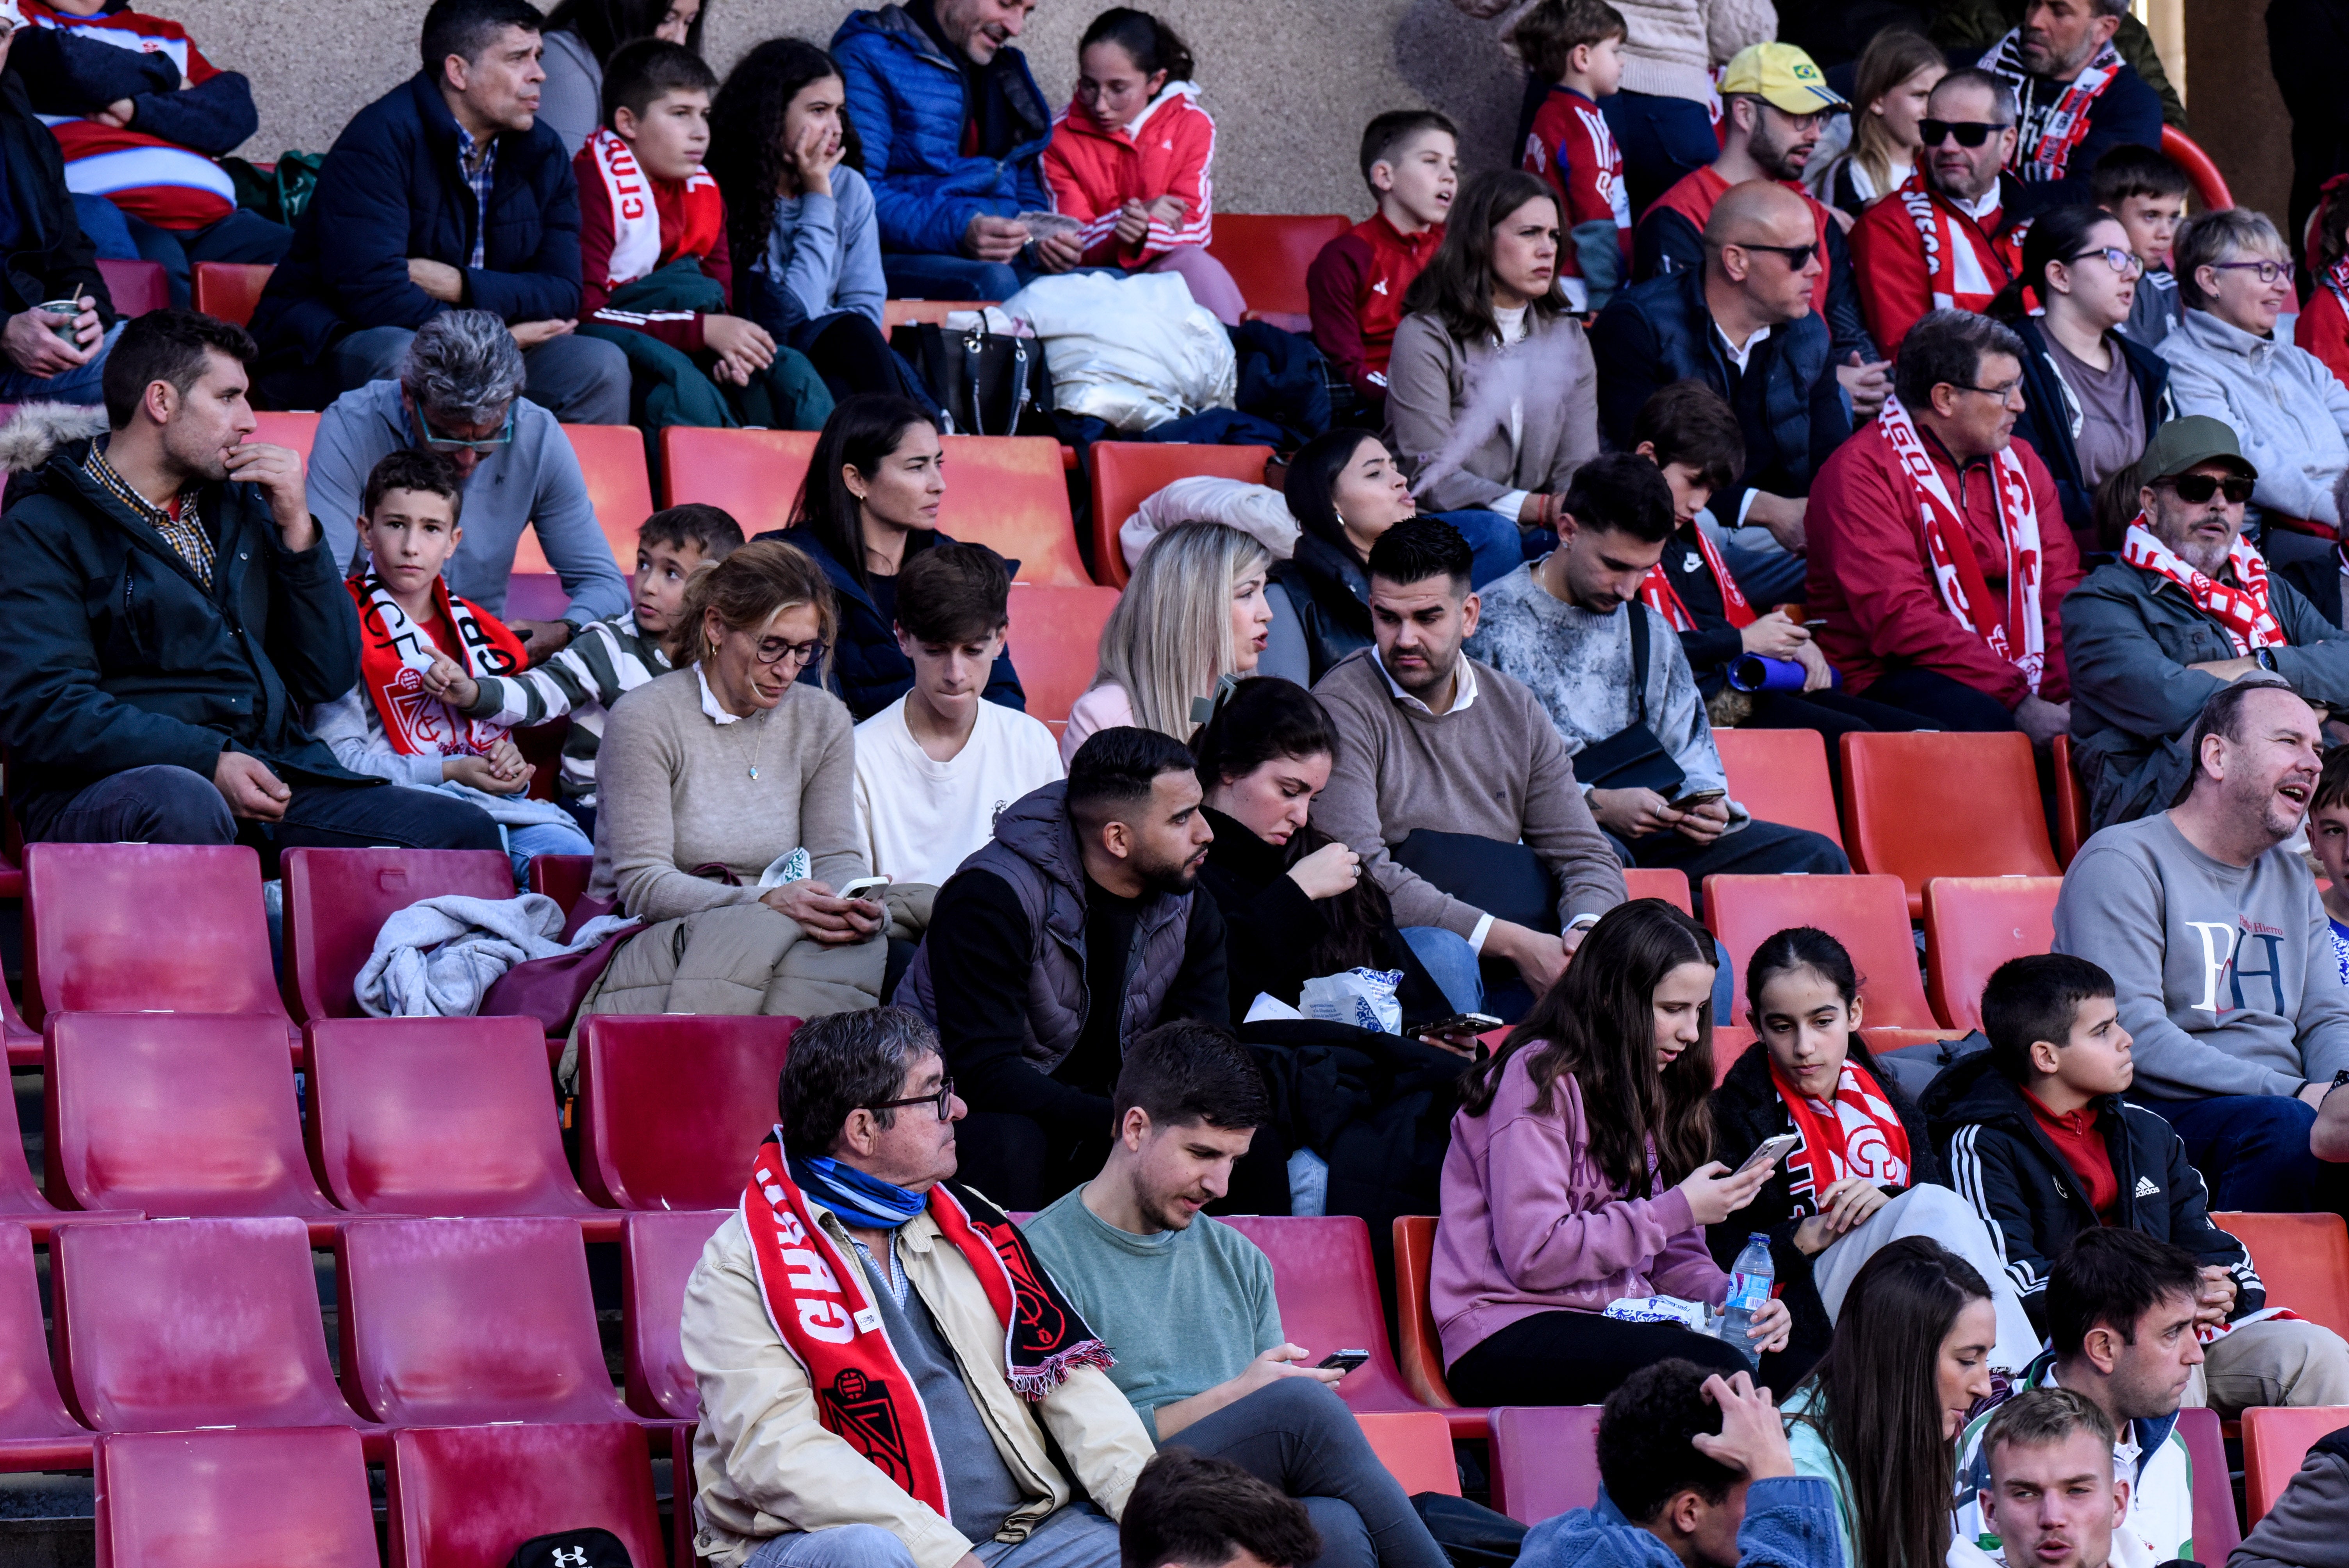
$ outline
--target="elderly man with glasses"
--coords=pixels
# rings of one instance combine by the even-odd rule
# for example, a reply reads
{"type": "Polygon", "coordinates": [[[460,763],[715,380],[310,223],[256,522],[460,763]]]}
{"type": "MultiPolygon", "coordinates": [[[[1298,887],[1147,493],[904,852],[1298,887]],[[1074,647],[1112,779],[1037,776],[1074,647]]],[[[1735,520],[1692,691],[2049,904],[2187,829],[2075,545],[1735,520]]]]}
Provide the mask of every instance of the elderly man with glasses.
{"type": "Polygon", "coordinates": [[[629,594],[591,501],[576,454],[552,412],[521,397],[525,373],[523,352],[501,319],[484,311],[450,311],[431,318],[416,333],[396,380],[373,381],[336,398],[321,418],[308,468],[311,498],[338,566],[347,573],[358,546],[356,523],[367,475],[381,458],[403,446],[436,450],[449,457],[465,480],[463,540],[446,570],[450,590],[498,615],[524,641],[534,665],[565,646],[580,626],[626,612],[629,594]],[[525,527],[532,528],[571,602],[559,621],[518,619],[504,614],[515,552],[525,527]]]}

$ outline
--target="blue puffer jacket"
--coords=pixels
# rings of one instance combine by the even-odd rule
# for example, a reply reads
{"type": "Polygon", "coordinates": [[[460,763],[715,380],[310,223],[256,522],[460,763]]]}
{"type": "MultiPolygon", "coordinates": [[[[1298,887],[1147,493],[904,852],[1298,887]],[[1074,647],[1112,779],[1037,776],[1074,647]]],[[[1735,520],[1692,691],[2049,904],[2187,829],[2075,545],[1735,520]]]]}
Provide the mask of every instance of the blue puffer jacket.
{"type": "Polygon", "coordinates": [[[984,89],[1025,133],[1004,158],[962,155],[963,127],[972,117],[962,71],[902,5],[852,12],[833,37],[830,49],[844,82],[849,112],[862,146],[864,175],[872,189],[885,252],[960,254],[963,233],[974,214],[1009,218],[1050,208],[1040,177],[1040,158],[1050,133],[1051,115],[1019,49],[1000,48],[983,74],[984,89]]]}

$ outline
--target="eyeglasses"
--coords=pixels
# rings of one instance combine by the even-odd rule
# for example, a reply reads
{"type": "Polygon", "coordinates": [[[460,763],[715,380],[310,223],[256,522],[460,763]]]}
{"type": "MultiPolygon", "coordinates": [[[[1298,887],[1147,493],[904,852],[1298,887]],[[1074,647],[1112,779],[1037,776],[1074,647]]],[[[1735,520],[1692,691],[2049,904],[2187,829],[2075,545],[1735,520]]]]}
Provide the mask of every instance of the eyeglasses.
{"type": "Polygon", "coordinates": [[[1809,264],[1818,255],[1819,242],[1815,241],[1807,244],[1797,246],[1787,246],[1731,242],[1737,248],[1748,252],[1775,253],[1783,257],[1790,270],[1798,271],[1809,264]]]}
{"type": "Polygon", "coordinates": [[[419,419],[424,429],[427,446],[435,451],[449,452],[469,449],[485,457],[512,443],[514,430],[514,410],[510,405],[502,425],[496,436],[484,440],[449,436],[437,429],[419,408],[419,419]]]}
{"type": "Polygon", "coordinates": [[[2157,482],[2161,486],[2171,490],[2183,500],[2194,506],[2208,503],[2215,493],[2223,493],[2228,504],[2240,506],[2251,500],[2255,486],[2254,480],[2237,474],[2222,476],[2189,473],[2157,482]]]}
{"type": "Polygon", "coordinates": [[[2106,246],[2079,253],[2066,259],[2068,264],[2101,255],[2115,273],[2130,278],[2141,276],[2145,270],[2145,263],[2132,252],[2120,247],[2106,246]]]}
{"type": "Polygon", "coordinates": [[[762,638],[754,650],[754,658],[763,665],[773,665],[788,661],[804,666],[822,655],[828,645],[821,638],[795,644],[778,638],[762,638]]]}
{"type": "Polygon", "coordinates": [[[1980,122],[1955,122],[1925,118],[1919,122],[1921,140],[1927,147],[1939,147],[1947,139],[1954,139],[1959,147],[1970,150],[1981,148],[1995,134],[2012,128],[2005,124],[1980,122]]]}
{"type": "Polygon", "coordinates": [[[1953,383],[1949,384],[1954,390],[1984,396],[1994,399],[2004,405],[2012,405],[2017,400],[2021,392],[2022,383],[2019,378],[1997,387],[1981,387],[1953,383]]]}
{"type": "Polygon", "coordinates": [[[863,1108],[877,1111],[928,1104],[933,1106],[936,1118],[942,1121],[947,1119],[954,1092],[954,1079],[949,1076],[942,1080],[935,1093],[875,1102],[863,1108]]]}
{"type": "Polygon", "coordinates": [[[2295,274],[2294,264],[2288,261],[2260,260],[2219,263],[2210,263],[2214,270],[2251,270],[2261,285],[2272,285],[2280,281],[2290,281],[2295,274]]]}

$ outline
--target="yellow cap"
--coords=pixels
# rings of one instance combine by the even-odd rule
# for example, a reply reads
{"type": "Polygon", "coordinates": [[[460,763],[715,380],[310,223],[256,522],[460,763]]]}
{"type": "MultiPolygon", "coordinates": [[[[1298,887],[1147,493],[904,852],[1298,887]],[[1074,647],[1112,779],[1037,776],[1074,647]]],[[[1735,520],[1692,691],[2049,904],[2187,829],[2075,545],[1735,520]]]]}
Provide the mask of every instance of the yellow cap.
{"type": "Polygon", "coordinates": [[[1824,75],[1804,49],[1789,44],[1773,42],[1751,46],[1738,53],[1729,64],[1719,88],[1723,96],[1755,94],[1784,112],[1799,116],[1850,107],[1847,101],[1827,86],[1824,75]]]}

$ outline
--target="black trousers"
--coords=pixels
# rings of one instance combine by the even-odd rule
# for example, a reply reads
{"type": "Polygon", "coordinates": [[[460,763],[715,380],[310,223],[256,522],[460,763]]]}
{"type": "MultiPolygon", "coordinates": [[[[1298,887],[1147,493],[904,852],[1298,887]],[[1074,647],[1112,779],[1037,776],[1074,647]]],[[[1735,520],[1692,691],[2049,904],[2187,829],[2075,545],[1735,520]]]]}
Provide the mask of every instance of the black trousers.
{"type": "Polygon", "coordinates": [[[2001,701],[1951,676],[1922,667],[1909,666],[1889,671],[1868,688],[1867,700],[1902,709],[1943,730],[1982,733],[2009,731],[2016,728],[2010,709],[2001,701]]]}
{"type": "Polygon", "coordinates": [[[1469,1349],[1447,1368],[1446,1382],[1454,1398],[1466,1406],[1600,1404],[1632,1371],[1676,1357],[1724,1375],[1752,1368],[1741,1352],[1729,1345],[1675,1324],[1630,1323],[1584,1312],[1559,1310],[1539,1314],[1507,1326],[1469,1349]]]}
{"type": "Polygon", "coordinates": [[[1830,688],[1808,693],[1773,691],[1752,693],[1752,715],[1741,727],[1759,729],[1811,729],[1823,736],[1831,781],[1840,799],[1841,780],[1840,737],[1847,733],[1914,731],[1926,724],[1919,715],[1890,705],[1830,688]]]}
{"type": "Polygon", "coordinates": [[[794,344],[806,356],[836,398],[868,393],[895,395],[902,391],[897,368],[886,338],[870,318],[856,311],[843,311],[821,320],[794,344]]]}

